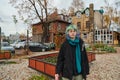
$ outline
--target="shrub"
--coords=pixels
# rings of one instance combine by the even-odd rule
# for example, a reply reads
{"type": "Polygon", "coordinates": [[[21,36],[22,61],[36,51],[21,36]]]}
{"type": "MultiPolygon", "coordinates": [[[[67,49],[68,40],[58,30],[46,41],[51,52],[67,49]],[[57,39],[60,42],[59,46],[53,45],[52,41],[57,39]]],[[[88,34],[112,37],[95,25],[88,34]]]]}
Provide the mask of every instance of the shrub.
{"type": "Polygon", "coordinates": [[[105,45],[102,49],[101,47],[101,51],[106,51],[112,53],[116,52],[117,51],[113,48],[115,47],[105,45]]]}
{"type": "Polygon", "coordinates": [[[92,49],[90,47],[86,47],[86,51],[91,51],[92,49]]]}
{"type": "Polygon", "coordinates": [[[106,45],[101,43],[102,44],[96,44],[98,43],[94,44],[94,47],[98,48],[102,48],[106,45]]]}

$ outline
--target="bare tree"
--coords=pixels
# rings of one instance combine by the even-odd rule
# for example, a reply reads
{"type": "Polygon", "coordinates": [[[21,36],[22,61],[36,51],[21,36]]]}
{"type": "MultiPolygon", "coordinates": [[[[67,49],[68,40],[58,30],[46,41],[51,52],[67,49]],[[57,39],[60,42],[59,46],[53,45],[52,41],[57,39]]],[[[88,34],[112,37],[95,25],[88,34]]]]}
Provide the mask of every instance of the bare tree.
{"type": "MultiPolygon", "coordinates": [[[[114,19],[117,15],[119,11],[117,11],[117,7],[115,8],[116,7],[112,7],[112,6],[109,2],[108,0],[104,0],[104,1],[106,5],[107,6],[102,7],[106,10],[106,12],[110,19],[109,22],[110,20],[109,24],[109,28],[111,24],[111,20],[115,20],[114,19]]],[[[118,6],[116,2],[115,4],[112,4],[118,6]]],[[[116,0],[112,1],[114,2],[116,0]]]]}
{"type": "Polygon", "coordinates": [[[75,11],[79,10],[84,9],[84,4],[83,0],[73,0],[72,5],[72,6],[75,10],[75,11]]]}
{"type": "Polygon", "coordinates": [[[16,18],[16,15],[12,15],[14,23],[16,24],[18,21],[16,18]]]}
{"type": "Polygon", "coordinates": [[[9,0],[9,3],[13,5],[12,6],[16,8],[18,10],[19,18],[25,22],[25,23],[29,23],[34,24],[32,23],[40,22],[42,25],[43,33],[42,38],[42,42],[45,42],[46,38],[47,38],[49,33],[48,32],[49,23],[48,20],[48,16],[54,8],[52,8],[54,7],[50,4],[51,0],[9,0]]]}
{"type": "Polygon", "coordinates": [[[16,34],[17,32],[17,25],[18,21],[16,17],[16,15],[12,15],[14,24],[15,24],[16,34]]]}

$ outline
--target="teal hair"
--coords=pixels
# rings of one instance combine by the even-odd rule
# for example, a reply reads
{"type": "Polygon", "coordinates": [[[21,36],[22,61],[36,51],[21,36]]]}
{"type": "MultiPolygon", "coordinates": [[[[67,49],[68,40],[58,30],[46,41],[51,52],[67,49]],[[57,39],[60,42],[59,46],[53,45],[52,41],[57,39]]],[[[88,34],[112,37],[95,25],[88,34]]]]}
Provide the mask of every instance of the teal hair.
{"type": "Polygon", "coordinates": [[[75,30],[77,33],[77,27],[76,26],[71,24],[72,25],[69,25],[66,29],[65,33],[68,34],[68,31],[71,30],[75,30]]]}

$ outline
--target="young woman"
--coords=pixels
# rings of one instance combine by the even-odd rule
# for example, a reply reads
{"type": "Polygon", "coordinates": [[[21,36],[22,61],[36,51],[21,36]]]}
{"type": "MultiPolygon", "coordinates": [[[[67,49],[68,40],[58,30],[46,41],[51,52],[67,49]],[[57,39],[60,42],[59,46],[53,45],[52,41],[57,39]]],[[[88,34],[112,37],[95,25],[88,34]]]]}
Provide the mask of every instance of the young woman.
{"type": "Polygon", "coordinates": [[[66,30],[66,39],[65,41],[61,46],[58,57],[57,62],[56,69],[55,80],[61,80],[59,79],[61,75],[62,76],[62,80],[81,80],[85,79],[86,80],[86,75],[90,74],[89,73],[89,65],[87,56],[83,40],[79,37],[78,33],[77,28],[75,25],[69,25],[66,30]]]}

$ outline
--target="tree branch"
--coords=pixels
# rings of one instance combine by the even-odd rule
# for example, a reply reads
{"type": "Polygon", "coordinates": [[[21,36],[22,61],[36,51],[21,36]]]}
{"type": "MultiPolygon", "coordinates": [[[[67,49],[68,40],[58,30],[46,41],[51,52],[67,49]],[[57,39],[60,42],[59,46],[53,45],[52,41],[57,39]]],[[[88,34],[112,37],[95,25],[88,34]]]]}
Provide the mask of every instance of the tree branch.
{"type": "Polygon", "coordinates": [[[37,15],[38,15],[38,19],[39,18],[42,23],[43,21],[43,20],[40,16],[38,11],[35,5],[35,1],[34,3],[30,0],[29,1],[33,6],[37,15]]]}

